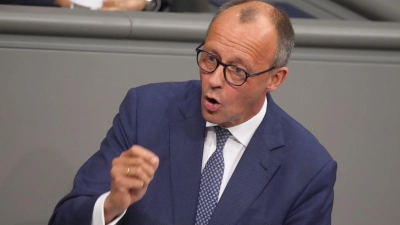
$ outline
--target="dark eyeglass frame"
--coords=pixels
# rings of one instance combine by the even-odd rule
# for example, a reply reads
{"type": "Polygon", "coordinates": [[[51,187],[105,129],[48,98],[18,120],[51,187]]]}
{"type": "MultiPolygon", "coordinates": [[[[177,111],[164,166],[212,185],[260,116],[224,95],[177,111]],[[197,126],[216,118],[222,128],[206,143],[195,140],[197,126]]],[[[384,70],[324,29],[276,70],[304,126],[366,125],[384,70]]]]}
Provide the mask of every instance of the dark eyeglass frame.
{"type": "Polygon", "coordinates": [[[208,73],[213,73],[221,64],[224,68],[223,71],[225,80],[230,84],[236,86],[240,86],[244,84],[247,81],[248,77],[251,77],[260,75],[264,73],[270,72],[277,67],[273,66],[268,69],[257,73],[251,74],[247,72],[243,69],[237,66],[230,64],[226,64],[219,60],[217,57],[210,53],[202,49],[199,49],[206,43],[204,42],[201,44],[195,49],[197,53],[197,63],[200,69],[205,72],[208,73]],[[240,69],[244,72],[246,76],[243,82],[244,83],[238,84],[231,83],[227,78],[226,75],[226,70],[227,66],[232,66],[236,67],[240,69]],[[214,57],[217,62],[217,64],[214,70],[210,71],[207,71],[202,68],[199,63],[199,56],[201,52],[205,52],[205,53],[210,55],[214,57]]]}

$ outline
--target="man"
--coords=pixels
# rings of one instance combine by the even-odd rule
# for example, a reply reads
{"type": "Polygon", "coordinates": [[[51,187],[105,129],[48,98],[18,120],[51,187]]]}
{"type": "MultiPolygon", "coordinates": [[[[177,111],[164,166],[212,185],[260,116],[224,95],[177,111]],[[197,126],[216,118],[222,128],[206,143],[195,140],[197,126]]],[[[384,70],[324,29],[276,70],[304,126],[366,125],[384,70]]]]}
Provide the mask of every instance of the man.
{"type": "Polygon", "coordinates": [[[196,49],[201,81],[154,84],[131,89],[122,103],[119,112],[99,151],[84,164],[76,176],[73,190],[58,203],[49,224],[155,224],[306,224],[319,225],[330,224],[333,201],[333,190],[336,174],[336,163],[327,152],[311,134],[276,105],[269,94],[281,85],[288,73],[287,62],[294,43],[294,34],[289,19],[279,10],[263,2],[239,0],[230,2],[224,6],[211,22],[205,42],[196,49]]]}
{"type": "MultiPolygon", "coordinates": [[[[174,2],[171,0],[102,0],[103,4],[99,10],[114,11],[172,11],[176,11],[181,9],[174,5],[180,4],[180,1],[174,2]],[[170,9],[172,5],[172,10],[170,9]]],[[[71,8],[71,0],[0,0],[0,4],[18,5],[35,6],[50,6],[54,7],[71,8]]],[[[76,6],[75,4],[74,8],[83,7],[81,6],[76,6]]]]}

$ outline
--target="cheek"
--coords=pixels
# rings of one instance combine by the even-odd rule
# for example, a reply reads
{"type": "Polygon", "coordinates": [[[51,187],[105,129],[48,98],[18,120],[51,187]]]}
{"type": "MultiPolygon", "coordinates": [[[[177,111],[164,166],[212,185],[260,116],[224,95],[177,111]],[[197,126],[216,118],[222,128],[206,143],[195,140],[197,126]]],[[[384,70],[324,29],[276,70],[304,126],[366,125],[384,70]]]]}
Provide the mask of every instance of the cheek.
{"type": "Polygon", "coordinates": [[[235,91],[225,92],[227,107],[228,105],[229,112],[235,112],[243,110],[243,106],[245,106],[246,99],[247,97],[242,93],[235,91]]]}
{"type": "Polygon", "coordinates": [[[259,91],[254,88],[248,88],[250,89],[243,90],[240,94],[240,95],[235,96],[234,101],[234,103],[237,108],[236,110],[239,111],[246,111],[254,107],[252,106],[257,102],[259,98],[255,96],[259,96],[262,95],[259,91]]]}
{"type": "Polygon", "coordinates": [[[200,77],[201,87],[204,92],[206,90],[208,85],[207,86],[207,81],[204,75],[203,77],[201,73],[200,72],[200,77]]]}

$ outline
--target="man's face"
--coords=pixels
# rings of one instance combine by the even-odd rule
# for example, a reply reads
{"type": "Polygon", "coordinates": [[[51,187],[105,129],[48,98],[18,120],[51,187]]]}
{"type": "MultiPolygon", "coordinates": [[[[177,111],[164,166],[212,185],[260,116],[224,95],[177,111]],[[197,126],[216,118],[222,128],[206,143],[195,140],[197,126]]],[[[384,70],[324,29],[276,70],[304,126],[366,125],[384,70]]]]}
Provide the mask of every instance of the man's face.
{"type": "MultiPolygon", "coordinates": [[[[276,49],[277,37],[275,29],[266,18],[258,15],[255,20],[247,23],[241,23],[238,17],[240,10],[240,6],[235,6],[222,13],[215,21],[209,31],[203,49],[213,55],[221,61],[227,64],[232,64],[238,66],[251,74],[265,70],[272,66],[272,63],[276,49]]],[[[258,113],[264,103],[266,94],[270,89],[271,77],[269,73],[262,74],[254,77],[249,77],[245,83],[241,86],[234,86],[230,84],[224,79],[223,68],[221,64],[214,72],[210,73],[205,72],[200,69],[200,77],[202,85],[202,94],[201,105],[203,117],[208,121],[219,125],[223,127],[231,127],[242,123],[248,120],[258,113]]]]}

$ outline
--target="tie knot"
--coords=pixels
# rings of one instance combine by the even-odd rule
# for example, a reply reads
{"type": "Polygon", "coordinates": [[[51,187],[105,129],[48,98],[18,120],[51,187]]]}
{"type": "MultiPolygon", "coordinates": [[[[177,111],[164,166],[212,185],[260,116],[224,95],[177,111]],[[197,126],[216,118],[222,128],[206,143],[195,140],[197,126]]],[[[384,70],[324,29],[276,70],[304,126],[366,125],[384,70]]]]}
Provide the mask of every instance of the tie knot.
{"type": "Polygon", "coordinates": [[[215,126],[214,128],[216,133],[217,141],[217,149],[223,148],[227,140],[231,134],[228,129],[222,128],[219,126],[215,126]]]}

